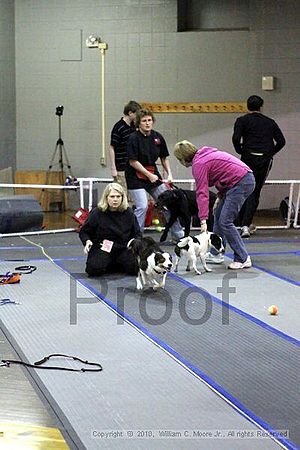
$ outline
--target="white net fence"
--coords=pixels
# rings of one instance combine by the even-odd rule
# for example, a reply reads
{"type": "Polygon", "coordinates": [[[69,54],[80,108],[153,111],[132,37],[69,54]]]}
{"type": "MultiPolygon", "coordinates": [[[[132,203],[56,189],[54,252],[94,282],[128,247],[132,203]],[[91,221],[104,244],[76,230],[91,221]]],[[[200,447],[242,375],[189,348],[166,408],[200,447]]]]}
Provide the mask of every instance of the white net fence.
{"type": "MultiPolygon", "coordinates": [[[[97,204],[104,188],[112,180],[107,178],[78,178],[75,184],[68,184],[14,183],[0,182],[0,236],[8,236],[16,234],[63,232],[77,229],[80,223],[77,216],[82,211],[88,212],[97,204]]],[[[255,223],[258,228],[299,228],[298,219],[300,196],[300,180],[268,180],[262,191],[260,206],[255,218],[255,223]],[[279,204],[285,198],[286,210],[286,217],[283,217],[279,204]]],[[[177,187],[194,190],[195,186],[193,179],[178,179],[173,182],[177,187]]]]}

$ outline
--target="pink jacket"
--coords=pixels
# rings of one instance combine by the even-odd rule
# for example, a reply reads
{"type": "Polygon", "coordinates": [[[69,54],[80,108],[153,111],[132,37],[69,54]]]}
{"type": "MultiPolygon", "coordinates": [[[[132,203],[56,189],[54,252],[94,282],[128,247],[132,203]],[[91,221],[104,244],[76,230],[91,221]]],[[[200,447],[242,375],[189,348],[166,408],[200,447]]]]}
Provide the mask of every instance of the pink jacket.
{"type": "Polygon", "coordinates": [[[197,201],[200,221],[201,220],[207,219],[209,214],[209,187],[215,186],[219,192],[217,196],[223,197],[225,193],[241,180],[248,172],[252,172],[250,168],[244,163],[234,156],[230,154],[215,148],[205,146],[199,149],[195,155],[192,162],[192,173],[195,180],[196,186],[197,201]]]}

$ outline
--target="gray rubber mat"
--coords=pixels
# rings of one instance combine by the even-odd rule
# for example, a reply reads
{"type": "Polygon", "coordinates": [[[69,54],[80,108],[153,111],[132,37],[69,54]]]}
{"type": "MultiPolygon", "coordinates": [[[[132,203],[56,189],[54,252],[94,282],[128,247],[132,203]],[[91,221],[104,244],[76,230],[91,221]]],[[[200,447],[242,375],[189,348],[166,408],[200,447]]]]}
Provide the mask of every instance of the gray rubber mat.
{"type": "MultiPolygon", "coordinates": [[[[122,312],[142,331],[189,368],[191,372],[199,375],[266,429],[288,429],[290,440],[286,442],[287,448],[299,448],[299,414],[297,380],[299,369],[299,319],[294,313],[295,301],[299,300],[298,288],[299,242],[283,240],[280,252],[277,239],[254,243],[253,239],[246,242],[255,264],[265,272],[259,274],[253,269],[238,274],[233,304],[254,315],[261,313],[262,297],[267,298],[266,307],[273,301],[280,302],[280,308],[284,313],[275,318],[265,315],[263,323],[234,308],[224,309],[216,297],[221,297],[217,290],[225,267],[216,267],[212,273],[196,278],[192,274],[180,273],[185,279],[168,277],[167,292],[148,295],[149,291],[142,296],[136,293],[134,279],[118,275],[100,279],[87,278],[84,273],[85,259],[77,233],[31,237],[29,243],[20,238],[5,238],[1,242],[2,271],[12,270],[21,260],[38,265],[39,282],[37,287],[32,279],[23,277],[21,292],[18,286],[1,286],[2,292],[18,300],[20,294],[31,315],[23,317],[9,306],[0,310],[3,327],[21,356],[32,361],[52,350],[80,350],[81,354],[97,360],[103,356],[111,377],[95,387],[105,402],[111,402],[111,390],[119,389],[113,405],[118,414],[113,417],[109,410],[91,400],[94,394],[88,384],[77,379],[80,387],[72,382],[70,388],[64,378],[54,378],[58,386],[52,386],[53,378],[34,376],[69,431],[71,443],[81,449],[84,441],[88,448],[118,448],[117,443],[92,440],[89,434],[90,404],[101,419],[101,425],[118,429],[132,426],[132,419],[137,424],[157,428],[160,420],[173,428],[196,421],[209,428],[245,428],[245,419],[230,416],[225,402],[215,404],[198,379],[195,385],[178,370],[178,365],[170,365],[167,355],[150,351],[149,345],[141,346],[140,340],[148,342],[142,334],[137,340],[118,330],[127,326],[111,312],[107,315],[101,303],[94,303],[94,295],[100,292],[109,306],[122,312]],[[32,243],[42,245],[50,256],[91,289],[89,294],[65,275],[62,279],[61,272],[53,269],[53,264],[40,261],[46,258],[41,249],[32,243]],[[212,303],[210,318],[202,325],[191,322],[202,317],[212,303]],[[150,394],[144,400],[148,410],[140,417],[144,389],[150,394]],[[162,384],[169,389],[157,389],[157,379],[173,380],[162,384]],[[119,386],[120,361],[125,374],[124,383],[119,386]],[[109,348],[110,357],[97,346],[93,340],[109,348]],[[122,391],[132,384],[139,387],[135,390],[129,389],[128,396],[122,391]],[[68,306],[68,324],[61,318],[66,316],[66,295],[68,306]],[[229,310],[229,325],[222,324],[222,319],[226,318],[229,310]],[[80,388],[84,388],[79,401],[76,393],[80,388]],[[211,303],[203,288],[211,293],[211,303]],[[165,395],[170,397],[170,404],[164,401],[165,395]],[[289,330],[293,330],[293,337],[288,338],[289,330]],[[140,352],[145,355],[140,365],[140,352]],[[151,411],[156,411],[156,417],[152,419],[151,411]],[[71,319],[77,321],[69,328],[71,319]],[[173,414],[168,418],[169,406],[173,414]],[[156,390],[151,390],[154,379],[156,390]],[[170,318],[163,316],[171,311],[170,318]],[[194,287],[195,281],[202,289],[194,287]],[[186,402],[191,404],[191,408],[186,408],[186,402]],[[128,347],[133,349],[128,356],[128,347]],[[183,290],[187,298],[182,299],[183,290]],[[152,396],[157,403],[152,404],[152,396]]],[[[237,448],[274,448],[275,443],[264,440],[229,440],[221,443],[217,440],[185,443],[176,439],[176,445],[161,441],[153,447],[150,442],[128,442],[128,448],[237,448]]],[[[252,424],[246,420],[246,429],[253,429],[252,424]]],[[[123,440],[119,448],[127,448],[127,442],[123,440]]]]}
{"type": "Polygon", "coordinates": [[[96,279],[87,278],[79,270],[82,264],[71,261],[64,264],[74,277],[82,278],[86,286],[90,286],[94,293],[106,298],[108,303],[131,320],[146,333],[214,387],[226,397],[267,429],[280,430],[289,430],[290,440],[300,446],[300,430],[296,418],[300,418],[299,385],[300,362],[299,353],[300,342],[282,334],[253,318],[233,308],[227,308],[205,291],[179,279],[175,276],[169,276],[166,290],[156,294],[150,289],[139,295],[135,290],[135,282],[133,278],[119,275],[96,279]],[[269,388],[276,385],[276,389],[269,388]]]}
{"type": "MultiPolygon", "coordinates": [[[[201,382],[173,358],[127,323],[119,322],[121,318],[114,314],[106,304],[98,300],[86,289],[49,261],[39,261],[37,271],[29,275],[23,275],[20,285],[1,285],[2,294],[21,304],[1,306],[1,327],[21,358],[32,362],[52,353],[64,353],[102,364],[104,372],[94,373],[78,373],[27,369],[26,373],[32,377],[52,406],[55,413],[64,426],[64,434],[71,448],[94,450],[99,448],[146,449],[222,449],[226,448],[235,449],[273,449],[277,447],[276,442],[264,437],[261,431],[201,382]],[[245,430],[255,437],[246,441],[237,435],[245,430]],[[213,439],[200,437],[205,432],[215,432],[213,439]],[[151,433],[148,437],[142,436],[147,430],[151,433]],[[117,438],[116,432],[125,433],[117,438]],[[178,434],[172,438],[172,430],[178,434]],[[185,433],[192,433],[188,439],[185,433]]],[[[12,367],[0,369],[0,376],[4,372],[8,377],[12,367]]],[[[133,280],[120,279],[123,287],[130,284],[133,280]]],[[[0,270],[10,268],[7,263],[1,263],[0,270]]],[[[109,290],[115,280],[111,279],[106,282],[109,290]]],[[[56,366],[61,363],[55,360],[47,362],[56,366]]],[[[73,366],[71,361],[64,361],[64,365],[73,366]]]]}
{"type": "Polygon", "coordinates": [[[254,256],[255,258],[255,266],[269,273],[274,274],[282,279],[286,279],[291,280],[300,288],[300,252],[297,254],[289,254],[287,259],[284,254],[274,254],[276,255],[268,254],[268,255],[256,253],[254,256]]]}
{"type": "Polygon", "coordinates": [[[264,240],[258,241],[250,239],[246,243],[247,250],[250,254],[255,266],[256,267],[268,273],[273,274],[282,279],[287,279],[295,284],[295,285],[300,286],[300,239],[287,240],[283,241],[277,240],[264,240]]]}

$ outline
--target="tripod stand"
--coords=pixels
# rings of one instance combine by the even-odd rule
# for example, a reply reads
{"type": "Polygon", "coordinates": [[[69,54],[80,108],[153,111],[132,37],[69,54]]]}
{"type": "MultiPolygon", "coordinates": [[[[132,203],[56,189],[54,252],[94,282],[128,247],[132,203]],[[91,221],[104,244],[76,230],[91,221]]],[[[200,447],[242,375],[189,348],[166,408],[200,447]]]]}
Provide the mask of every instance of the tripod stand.
{"type": "MultiPolygon", "coordinates": [[[[59,136],[53,153],[51,158],[46,177],[46,184],[50,184],[51,178],[51,172],[53,168],[57,166],[59,167],[58,178],[56,176],[56,184],[57,182],[61,185],[65,185],[66,175],[64,168],[67,168],[69,174],[73,177],[71,167],[64,145],[61,135],[61,119],[63,112],[64,107],[59,105],[56,109],[56,114],[59,120],[59,136]],[[54,162],[57,160],[58,158],[58,162],[54,162]]],[[[60,210],[65,211],[67,203],[66,192],[62,189],[60,189],[60,201],[58,202],[60,205],[60,210]]]]}

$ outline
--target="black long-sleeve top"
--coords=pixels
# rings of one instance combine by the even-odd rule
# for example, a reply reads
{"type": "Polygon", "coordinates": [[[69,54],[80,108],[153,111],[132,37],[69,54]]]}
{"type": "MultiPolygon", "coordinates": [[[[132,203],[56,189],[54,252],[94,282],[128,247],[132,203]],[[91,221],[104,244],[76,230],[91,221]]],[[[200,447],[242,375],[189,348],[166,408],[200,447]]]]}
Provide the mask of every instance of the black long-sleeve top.
{"type": "Polygon", "coordinates": [[[87,240],[91,240],[94,245],[98,245],[105,239],[109,240],[114,242],[113,250],[122,249],[126,248],[128,241],[133,238],[141,237],[141,232],[136,217],[131,208],[129,208],[123,212],[117,211],[112,211],[108,210],[104,212],[97,207],[90,212],[90,213],[79,233],[79,236],[84,246],[87,240]]]}
{"type": "Polygon", "coordinates": [[[232,140],[235,149],[238,154],[244,154],[252,152],[263,153],[264,155],[272,157],[283,148],[286,142],[282,132],[276,122],[272,119],[258,112],[252,112],[238,118],[234,125],[234,130],[232,140]]]}

